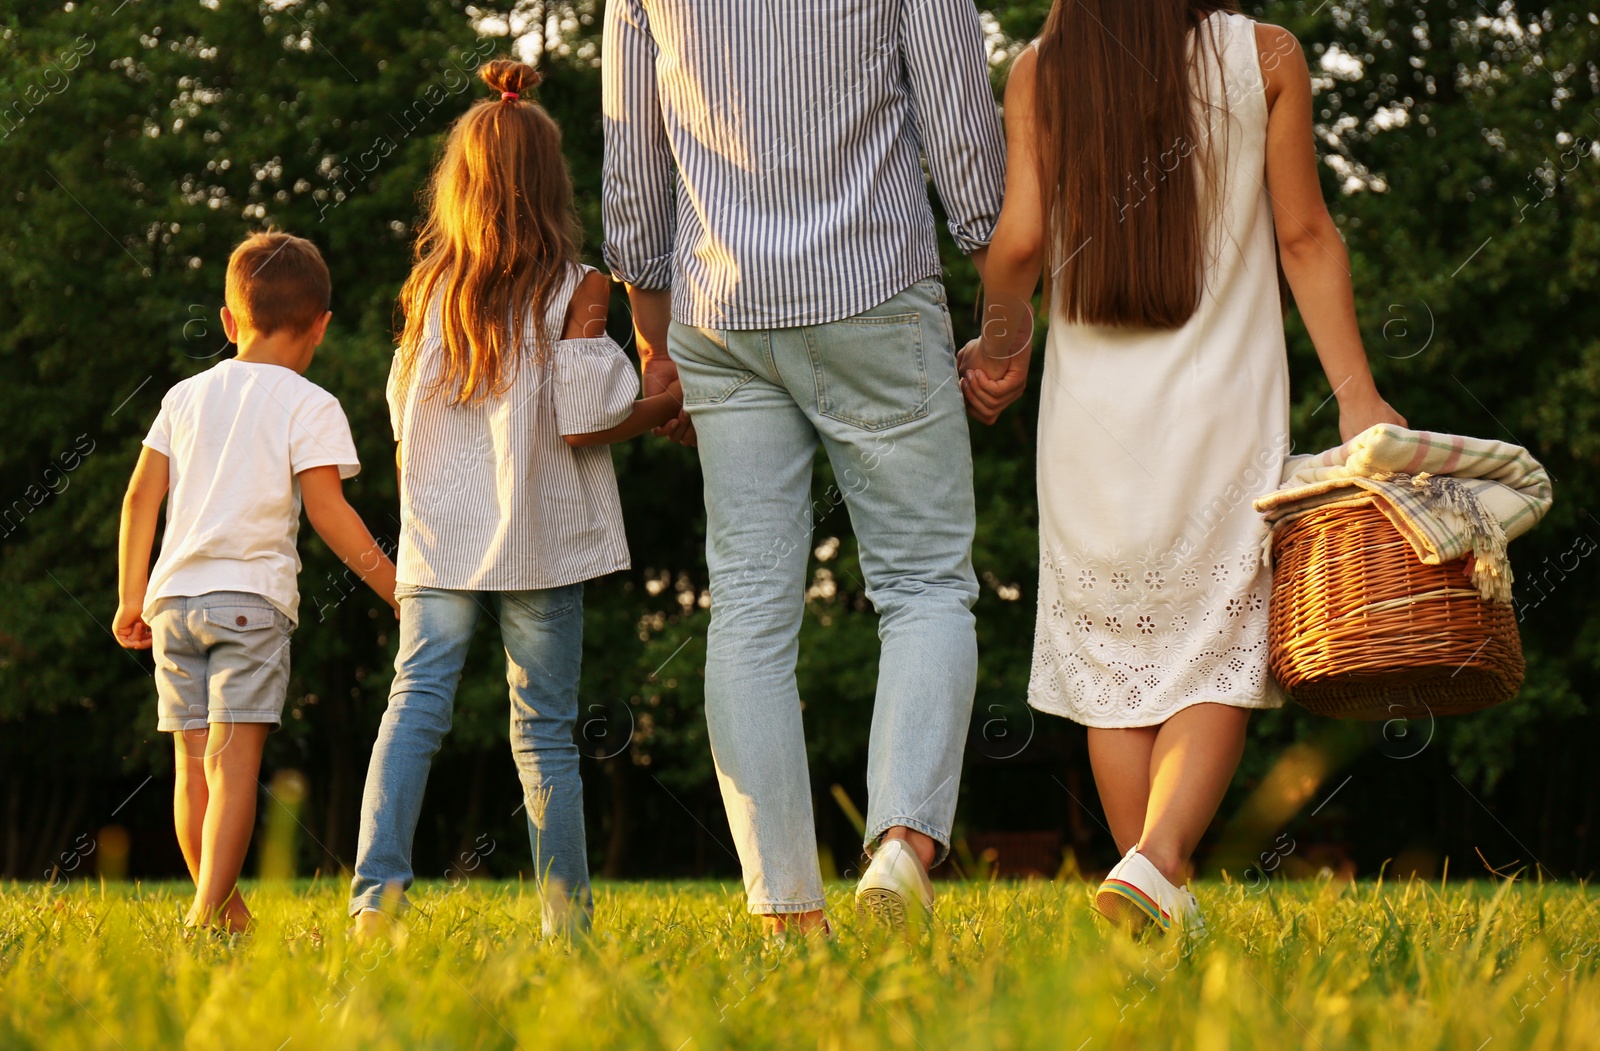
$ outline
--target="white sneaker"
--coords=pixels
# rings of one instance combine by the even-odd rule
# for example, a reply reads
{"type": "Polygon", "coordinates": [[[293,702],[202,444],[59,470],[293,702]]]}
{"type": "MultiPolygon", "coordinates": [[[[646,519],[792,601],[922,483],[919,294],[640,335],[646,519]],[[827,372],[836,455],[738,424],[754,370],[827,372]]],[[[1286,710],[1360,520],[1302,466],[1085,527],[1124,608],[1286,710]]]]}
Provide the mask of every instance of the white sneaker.
{"type": "Polygon", "coordinates": [[[1187,886],[1177,887],[1171,884],[1149,860],[1139,853],[1136,845],[1109,873],[1098,889],[1095,901],[1095,909],[1115,924],[1137,934],[1154,922],[1162,932],[1178,929],[1193,939],[1205,935],[1205,924],[1194,896],[1187,886]]]}
{"type": "Polygon", "coordinates": [[[908,913],[914,913],[918,920],[926,919],[932,908],[935,893],[927,872],[914,851],[903,841],[896,839],[883,842],[857,886],[856,903],[858,920],[864,925],[872,921],[900,930],[906,926],[908,913]]]}
{"type": "Polygon", "coordinates": [[[385,942],[397,947],[404,944],[408,933],[406,924],[396,916],[380,908],[362,908],[353,919],[353,924],[346,935],[355,945],[364,946],[385,942]]]}

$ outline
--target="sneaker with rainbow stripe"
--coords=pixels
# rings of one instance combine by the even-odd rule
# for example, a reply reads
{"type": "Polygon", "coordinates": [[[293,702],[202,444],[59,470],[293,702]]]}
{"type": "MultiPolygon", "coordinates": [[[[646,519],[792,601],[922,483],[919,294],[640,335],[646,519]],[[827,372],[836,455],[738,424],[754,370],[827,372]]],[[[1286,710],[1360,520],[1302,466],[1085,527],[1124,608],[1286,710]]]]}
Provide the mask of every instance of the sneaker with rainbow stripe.
{"type": "Polygon", "coordinates": [[[1205,926],[1196,899],[1187,886],[1177,887],[1171,884],[1149,860],[1139,853],[1137,844],[1108,874],[1097,890],[1095,908],[1112,923],[1138,934],[1152,925],[1163,933],[1177,929],[1194,939],[1205,935],[1205,926]]]}

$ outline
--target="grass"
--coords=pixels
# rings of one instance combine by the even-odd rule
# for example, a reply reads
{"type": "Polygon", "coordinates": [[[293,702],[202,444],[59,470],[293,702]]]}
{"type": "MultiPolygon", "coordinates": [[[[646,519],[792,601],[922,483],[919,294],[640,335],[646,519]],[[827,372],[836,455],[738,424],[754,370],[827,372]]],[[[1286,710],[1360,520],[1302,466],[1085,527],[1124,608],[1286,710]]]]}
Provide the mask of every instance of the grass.
{"type": "Polygon", "coordinates": [[[829,888],[838,938],[831,942],[771,943],[757,936],[735,887],[674,883],[601,885],[594,939],[575,946],[539,942],[539,905],[526,886],[498,883],[422,886],[404,944],[363,950],[347,942],[343,887],[325,881],[249,888],[259,929],[237,944],[184,937],[177,923],[188,892],[183,886],[0,887],[0,1048],[166,1048],[292,1051],[314,1048],[647,1048],[676,1051],[728,1048],[906,1049],[1305,1048],[1600,1049],[1600,909],[1589,890],[1572,884],[1272,883],[1259,891],[1215,882],[1199,888],[1213,934],[1186,957],[1160,942],[1136,942],[1096,925],[1083,882],[944,884],[932,931],[910,940],[856,929],[847,884],[829,888]]]}

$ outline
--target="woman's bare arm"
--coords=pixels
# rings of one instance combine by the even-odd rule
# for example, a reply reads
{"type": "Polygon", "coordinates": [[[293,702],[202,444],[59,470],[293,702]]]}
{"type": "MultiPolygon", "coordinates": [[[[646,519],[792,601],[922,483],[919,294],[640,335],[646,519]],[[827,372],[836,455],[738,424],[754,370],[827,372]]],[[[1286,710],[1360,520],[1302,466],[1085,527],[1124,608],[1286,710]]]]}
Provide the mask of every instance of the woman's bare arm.
{"type": "Polygon", "coordinates": [[[1292,34],[1280,27],[1258,24],[1256,30],[1268,110],[1265,175],[1272,206],[1281,263],[1296,303],[1340,408],[1340,433],[1345,441],[1378,422],[1405,425],[1405,420],[1380,396],[1370,371],[1357,320],[1346,248],[1322,197],[1312,123],[1312,98],[1309,71],[1303,52],[1292,34]]]}
{"type": "Polygon", "coordinates": [[[965,347],[957,360],[970,415],[981,422],[993,423],[1002,410],[1020,397],[1025,390],[1031,354],[1034,313],[1032,299],[1039,280],[1044,253],[1044,227],[1035,143],[1034,103],[1036,52],[1028,47],[1013,62],[1006,89],[1004,115],[1007,144],[1007,167],[1004,203],[982,270],[984,293],[982,336],[965,347]]]}

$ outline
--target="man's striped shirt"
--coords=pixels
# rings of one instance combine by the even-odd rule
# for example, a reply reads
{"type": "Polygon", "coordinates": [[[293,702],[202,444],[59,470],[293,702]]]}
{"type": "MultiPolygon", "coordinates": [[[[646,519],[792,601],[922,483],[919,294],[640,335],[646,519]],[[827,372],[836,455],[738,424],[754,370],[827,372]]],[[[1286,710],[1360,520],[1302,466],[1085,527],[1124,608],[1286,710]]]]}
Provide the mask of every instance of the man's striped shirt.
{"type": "Polygon", "coordinates": [[[922,156],[942,200],[956,244],[966,253],[988,244],[1000,211],[1005,161],[1003,140],[988,74],[982,30],[972,0],[794,0],[758,4],[743,0],[608,0],[603,45],[605,258],[615,277],[642,288],[673,289],[673,318],[682,324],[721,329],[779,328],[827,322],[857,314],[941,269],[922,156]]]}

